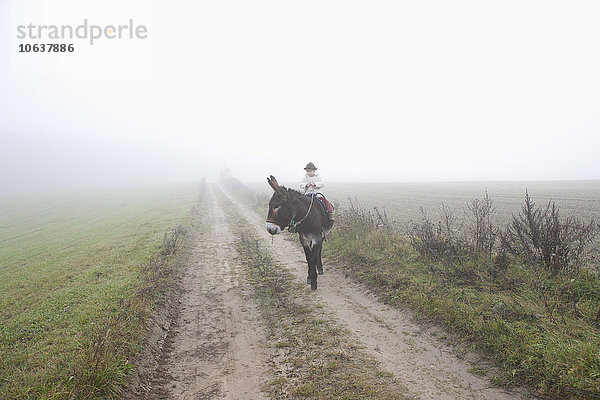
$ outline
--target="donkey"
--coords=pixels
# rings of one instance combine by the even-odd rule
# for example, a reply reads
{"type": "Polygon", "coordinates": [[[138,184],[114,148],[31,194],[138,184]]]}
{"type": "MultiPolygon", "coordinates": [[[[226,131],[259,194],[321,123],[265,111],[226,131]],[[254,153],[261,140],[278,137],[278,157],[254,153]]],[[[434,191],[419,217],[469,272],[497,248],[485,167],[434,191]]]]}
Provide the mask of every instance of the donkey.
{"type": "Polygon", "coordinates": [[[271,175],[267,180],[274,192],[269,202],[269,209],[266,224],[267,231],[272,235],[279,234],[287,227],[290,232],[297,232],[304,250],[308,266],[307,284],[311,285],[312,290],[317,290],[317,273],[322,276],[323,270],[321,257],[322,243],[333,226],[333,222],[327,217],[324,209],[314,195],[309,197],[298,191],[280,186],[275,178],[271,175]]]}

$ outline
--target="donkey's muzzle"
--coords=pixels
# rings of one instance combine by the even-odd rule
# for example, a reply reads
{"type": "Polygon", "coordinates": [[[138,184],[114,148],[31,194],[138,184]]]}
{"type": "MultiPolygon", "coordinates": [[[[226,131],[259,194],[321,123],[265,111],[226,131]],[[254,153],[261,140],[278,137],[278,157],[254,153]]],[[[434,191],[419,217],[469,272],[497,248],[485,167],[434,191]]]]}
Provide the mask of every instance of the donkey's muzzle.
{"type": "Polygon", "coordinates": [[[266,228],[268,232],[272,235],[279,234],[281,233],[281,228],[277,225],[273,223],[269,222],[266,223],[266,228]]]}

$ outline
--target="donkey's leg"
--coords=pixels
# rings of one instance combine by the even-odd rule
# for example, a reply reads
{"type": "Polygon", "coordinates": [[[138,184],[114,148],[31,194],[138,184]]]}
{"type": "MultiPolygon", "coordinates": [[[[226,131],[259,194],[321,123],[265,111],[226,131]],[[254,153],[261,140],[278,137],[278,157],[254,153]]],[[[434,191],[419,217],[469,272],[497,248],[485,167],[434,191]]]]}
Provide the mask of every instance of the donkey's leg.
{"type": "Polygon", "coordinates": [[[303,250],[304,248],[305,255],[307,262],[308,269],[307,280],[307,284],[311,284],[310,271],[311,255],[311,251],[309,246],[303,245],[303,250]]]}
{"type": "Polygon", "coordinates": [[[319,253],[315,245],[311,250],[309,259],[309,263],[308,278],[310,281],[312,291],[317,289],[317,273],[316,269],[317,265],[317,258],[319,253]]]}
{"type": "Polygon", "coordinates": [[[303,247],[308,266],[308,269],[307,284],[311,284],[310,267],[312,261],[311,260],[311,255],[312,243],[311,238],[303,234],[299,234],[300,241],[303,247]]]}
{"type": "Polygon", "coordinates": [[[300,240],[302,244],[305,251],[307,257],[308,267],[308,272],[307,283],[311,283],[311,289],[314,290],[317,288],[317,274],[316,267],[317,265],[319,252],[317,247],[322,243],[312,234],[304,235],[306,234],[300,234],[300,240]]]}
{"type": "Polygon", "coordinates": [[[318,248],[317,262],[316,266],[318,275],[323,275],[323,270],[322,259],[321,255],[322,247],[323,243],[321,241],[316,248],[318,248]]]}

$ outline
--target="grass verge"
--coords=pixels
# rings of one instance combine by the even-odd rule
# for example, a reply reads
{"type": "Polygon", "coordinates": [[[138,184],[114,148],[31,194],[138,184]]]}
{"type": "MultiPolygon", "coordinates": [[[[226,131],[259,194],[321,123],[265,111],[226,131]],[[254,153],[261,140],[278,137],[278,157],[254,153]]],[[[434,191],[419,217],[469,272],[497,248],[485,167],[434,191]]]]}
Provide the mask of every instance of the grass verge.
{"type": "Polygon", "coordinates": [[[138,351],[145,331],[145,322],[161,292],[169,280],[174,260],[185,230],[171,228],[187,222],[198,191],[196,184],[113,192],[76,193],[32,198],[0,198],[0,319],[0,398],[21,399],[67,399],[116,398],[133,367],[127,359],[138,351]]]}

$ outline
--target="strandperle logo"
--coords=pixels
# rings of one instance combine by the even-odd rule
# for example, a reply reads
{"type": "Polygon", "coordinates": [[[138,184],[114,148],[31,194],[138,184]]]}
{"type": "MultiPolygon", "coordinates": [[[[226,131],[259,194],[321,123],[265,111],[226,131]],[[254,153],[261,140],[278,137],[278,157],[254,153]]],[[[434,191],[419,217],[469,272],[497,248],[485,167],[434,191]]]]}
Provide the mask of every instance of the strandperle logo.
{"type": "Polygon", "coordinates": [[[112,40],[117,39],[147,39],[147,27],[144,25],[136,25],[131,18],[128,24],[120,25],[98,25],[88,24],[88,20],[84,19],[82,24],[77,26],[69,25],[37,25],[33,24],[17,26],[17,39],[24,39],[51,40],[78,39],[82,39],[89,40],[90,45],[93,45],[95,41],[106,39],[112,40]]]}

